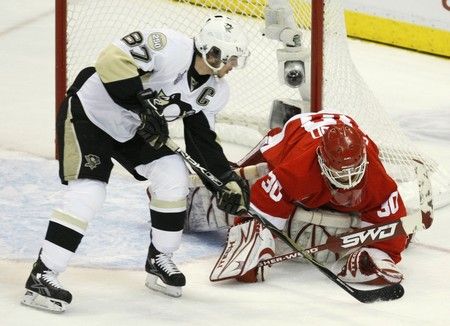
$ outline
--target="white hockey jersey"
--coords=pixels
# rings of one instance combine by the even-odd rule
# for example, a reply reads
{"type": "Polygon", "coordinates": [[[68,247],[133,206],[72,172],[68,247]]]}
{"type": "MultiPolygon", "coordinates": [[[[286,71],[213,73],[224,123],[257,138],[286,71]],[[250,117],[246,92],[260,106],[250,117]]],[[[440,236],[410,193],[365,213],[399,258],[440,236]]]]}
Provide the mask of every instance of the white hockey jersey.
{"type": "Polygon", "coordinates": [[[95,66],[96,72],[86,80],[77,92],[78,96],[89,119],[97,126],[119,142],[124,142],[132,138],[141,122],[137,114],[126,108],[111,95],[117,89],[118,97],[127,92],[124,86],[129,78],[130,84],[129,89],[133,88],[132,81],[139,77],[144,89],[151,89],[158,92],[158,100],[165,104],[164,115],[169,122],[181,117],[203,111],[212,130],[214,130],[215,115],[225,107],[229,97],[229,87],[226,81],[212,76],[203,84],[197,88],[191,87],[193,83],[188,83],[188,71],[193,59],[194,49],[193,39],[189,38],[183,34],[169,29],[151,29],[144,31],[136,31],[109,45],[100,55],[95,66]],[[111,85],[106,89],[105,84],[111,85]]]}

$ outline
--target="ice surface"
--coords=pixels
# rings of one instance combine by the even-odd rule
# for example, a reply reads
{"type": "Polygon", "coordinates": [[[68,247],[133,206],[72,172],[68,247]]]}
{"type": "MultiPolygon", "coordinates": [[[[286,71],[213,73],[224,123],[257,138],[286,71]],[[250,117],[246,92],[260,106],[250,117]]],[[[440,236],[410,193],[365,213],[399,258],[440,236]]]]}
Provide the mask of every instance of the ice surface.
{"type": "MultiPolygon", "coordinates": [[[[103,210],[92,223],[70,267],[60,278],[74,296],[73,303],[64,315],[55,315],[20,306],[19,302],[24,292],[24,284],[45,233],[49,214],[58,201],[62,188],[57,177],[57,163],[53,159],[54,110],[53,105],[53,25],[53,0],[22,1],[2,3],[0,13],[0,65],[1,69],[0,100],[0,325],[279,325],[450,325],[448,296],[450,292],[450,246],[448,241],[450,228],[450,206],[437,210],[434,224],[430,230],[419,233],[413,244],[407,249],[399,266],[407,276],[403,284],[407,294],[399,301],[361,305],[309,265],[294,263],[278,264],[267,270],[267,282],[254,284],[240,284],[233,282],[210,283],[208,278],[226,236],[223,232],[184,235],[183,245],[173,258],[188,279],[182,298],[172,298],[150,291],[144,286],[145,274],[143,270],[148,238],[147,210],[143,183],[138,183],[118,169],[113,174],[103,210]]],[[[350,50],[357,67],[383,104],[391,108],[389,113],[421,148],[450,170],[450,60],[359,41],[350,41],[350,50]]],[[[226,152],[233,159],[239,158],[247,149],[226,145],[226,152]]]]}

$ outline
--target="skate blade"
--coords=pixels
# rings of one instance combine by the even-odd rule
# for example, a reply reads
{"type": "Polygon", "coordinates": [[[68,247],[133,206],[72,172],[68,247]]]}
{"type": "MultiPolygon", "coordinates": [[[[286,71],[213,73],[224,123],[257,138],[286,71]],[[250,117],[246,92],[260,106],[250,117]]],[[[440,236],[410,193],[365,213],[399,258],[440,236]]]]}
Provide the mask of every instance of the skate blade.
{"type": "Polygon", "coordinates": [[[49,298],[41,295],[33,291],[27,290],[21,302],[21,304],[35,308],[52,312],[57,313],[61,313],[65,311],[68,305],[66,302],[56,299],[49,298]]]}
{"type": "Polygon", "coordinates": [[[160,278],[157,276],[152,274],[148,274],[147,277],[145,284],[149,289],[160,292],[172,297],[181,297],[182,293],[182,289],[181,287],[173,286],[168,285],[162,282],[160,278]]]}

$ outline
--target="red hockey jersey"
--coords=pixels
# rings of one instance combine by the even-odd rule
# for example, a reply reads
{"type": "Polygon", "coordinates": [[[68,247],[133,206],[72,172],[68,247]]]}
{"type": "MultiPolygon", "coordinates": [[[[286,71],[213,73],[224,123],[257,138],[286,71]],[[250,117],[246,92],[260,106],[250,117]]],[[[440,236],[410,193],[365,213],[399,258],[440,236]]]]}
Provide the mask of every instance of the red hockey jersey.
{"type": "MultiPolygon", "coordinates": [[[[406,210],[394,180],[387,173],[378,156],[378,149],[374,142],[360,130],[355,121],[346,115],[325,113],[310,113],[296,115],[288,121],[280,132],[269,137],[266,144],[259,149],[269,165],[270,171],[267,175],[261,178],[251,187],[251,202],[252,206],[269,217],[276,218],[288,219],[295,210],[296,206],[300,205],[310,209],[321,208],[331,209],[342,212],[357,213],[363,222],[374,224],[394,221],[406,215],[406,210]],[[328,126],[336,124],[338,120],[353,127],[362,133],[367,145],[367,157],[368,163],[364,178],[355,188],[347,190],[333,188],[322,174],[317,158],[317,150],[320,144],[322,135],[328,126]]],[[[406,244],[406,237],[400,236],[389,240],[373,244],[373,247],[378,248],[388,253],[396,263],[400,260],[400,254],[406,244]]]]}

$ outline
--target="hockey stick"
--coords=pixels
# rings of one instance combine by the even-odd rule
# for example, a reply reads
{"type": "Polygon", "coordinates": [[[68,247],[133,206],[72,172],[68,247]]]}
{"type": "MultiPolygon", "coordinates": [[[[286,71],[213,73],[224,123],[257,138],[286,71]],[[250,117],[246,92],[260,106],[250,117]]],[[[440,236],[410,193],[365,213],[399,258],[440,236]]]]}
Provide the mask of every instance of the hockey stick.
{"type": "MultiPolygon", "coordinates": [[[[263,163],[258,163],[254,165],[250,165],[242,167],[235,168],[234,171],[237,174],[250,182],[251,181],[259,178],[265,175],[269,172],[268,164],[265,162],[261,162],[263,163]]],[[[196,174],[191,174],[189,177],[189,188],[195,188],[204,186],[201,178],[196,174]]]]}
{"type": "MultiPolygon", "coordinates": [[[[334,236],[329,236],[324,244],[305,249],[305,251],[313,255],[318,252],[325,250],[329,250],[336,253],[343,251],[360,247],[379,241],[385,240],[400,235],[410,235],[420,230],[427,229],[431,226],[433,219],[433,209],[431,181],[423,163],[415,159],[416,165],[415,170],[419,191],[419,203],[420,211],[406,216],[397,221],[374,225],[363,228],[353,231],[334,236]]],[[[269,266],[273,264],[300,257],[303,255],[297,251],[288,253],[265,260],[259,262],[258,266],[269,266]]]]}
{"type": "Polygon", "coordinates": [[[225,186],[221,181],[205,168],[203,167],[197,162],[189,155],[180,148],[172,139],[168,138],[165,144],[169,149],[178,154],[185,160],[197,174],[202,176],[204,180],[211,184],[213,188],[219,191],[223,191],[225,186]]]}
{"type": "MultiPolygon", "coordinates": [[[[251,215],[259,220],[268,228],[293,249],[301,253],[303,257],[311,263],[331,280],[360,302],[367,303],[378,301],[383,301],[394,300],[402,297],[404,293],[403,287],[399,284],[395,284],[372,290],[360,290],[352,287],[340,279],[330,270],[320,263],[316,261],[312,255],[306,251],[293,240],[287,236],[266,220],[254,212],[247,212],[251,215]]],[[[167,139],[166,146],[174,152],[179,154],[192,168],[197,173],[203,177],[218,191],[223,191],[225,187],[222,182],[218,183],[214,181],[218,179],[211,174],[208,170],[203,167],[186,153],[180,149],[180,147],[169,138],[167,139]]]]}

